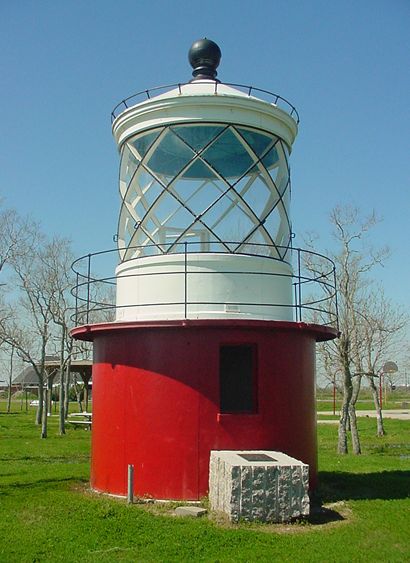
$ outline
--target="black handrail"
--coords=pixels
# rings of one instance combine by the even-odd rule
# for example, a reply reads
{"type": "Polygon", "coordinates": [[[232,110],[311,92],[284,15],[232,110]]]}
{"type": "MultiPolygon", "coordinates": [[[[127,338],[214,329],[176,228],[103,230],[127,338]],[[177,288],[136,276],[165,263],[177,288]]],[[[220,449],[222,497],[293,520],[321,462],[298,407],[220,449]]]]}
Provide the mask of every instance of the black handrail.
{"type": "Polygon", "coordinates": [[[127,109],[146,99],[150,100],[153,93],[164,91],[164,93],[169,90],[174,88],[178,88],[179,94],[183,94],[183,87],[188,85],[191,87],[199,86],[208,83],[214,85],[214,94],[218,95],[218,87],[223,86],[228,86],[242,90],[250,98],[253,91],[268,97],[268,102],[283,109],[299,124],[300,120],[299,115],[295,107],[288,100],[281,96],[264,89],[257,88],[257,87],[233,83],[225,83],[213,81],[201,81],[195,82],[175,83],[142,90],[120,101],[114,108],[111,113],[111,122],[113,123],[117,117],[127,109]]]}
{"type": "MultiPolygon", "coordinates": [[[[276,277],[290,277],[292,282],[295,302],[292,304],[231,302],[224,305],[235,305],[291,308],[295,309],[295,320],[301,322],[305,320],[312,321],[306,317],[313,314],[320,315],[322,324],[332,326],[338,329],[338,317],[335,266],[332,260],[322,254],[298,248],[280,247],[272,247],[271,245],[253,244],[254,250],[264,247],[268,250],[286,249],[289,253],[296,255],[295,272],[291,274],[260,271],[232,271],[228,269],[216,272],[200,272],[201,275],[226,274],[233,274],[254,276],[259,275],[276,277]],[[307,258],[316,260],[324,271],[312,272],[307,267],[307,258]],[[306,295],[307,289],[312,286],[321,290],[321,295],[306,295]]],[[[92,294],[91,288],[106,287],[112,287],[116,285],[116,276],[101,277],[93,273],[93,259],[112,253],[118,253],[120,249],[116,248],[85,255],[77,259],[72,265],[72,269],[76,275],[76,284],[71,293],[75,298],[76,309],[73,319],[76,324],[89,324],[91,313],[108,312],[114,313],[118,308],[172,305],[183,305],[184,318],[189,318],[189,306],[204,304],[190,301],[188,297],[188,291],[189,279],[193,279],[198,273],[189,269],[189,261],[190,249],[196,247],[198,243],[185,241],[183,245],[183,252],[175,252],[176,255],[183,255],[183,270],[167,271],[167,275],[178,275],[183,277],[183,302],[151,303],[132,303],[118,306],[114,303],[109,303],[92,294]]],[[[250,253],[244,253],[240,255],[284,262],[275,257],[267,256],[256,252],[250,253]]],[[[146,245],[144,246],[128,247],[128,250],[143,251],[157,245],[146,245]]],[[[157,276],[163,273],[150,272],[137,275],[142,276],[157,276]]],[[[146,255],[126,259],[122,263],[132,260],[140,260],[147,257],[146,255]]],[[[121,274],[121,278],[134,277],[135,273],[121,274]]],[[[200,254],[227,254],[222,252],[208,251],[200,254]]],[[[210,303],[206,304],[222,305],[220,303],[210,303]]]]}

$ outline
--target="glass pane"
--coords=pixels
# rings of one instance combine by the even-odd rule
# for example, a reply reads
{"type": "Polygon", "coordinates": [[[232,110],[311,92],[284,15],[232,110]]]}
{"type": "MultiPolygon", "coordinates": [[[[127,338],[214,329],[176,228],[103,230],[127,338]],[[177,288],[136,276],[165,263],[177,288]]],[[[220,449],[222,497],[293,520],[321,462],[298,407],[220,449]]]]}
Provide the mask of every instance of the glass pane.
{"type": "Polygon", "coordinates": [[[150,234],[154,233],[157,228],[157,226],[152,219],[147,216],[144,220],[142,224],[145,231],[150,234]]]}
{"type": "Polygon", "coordinates": [[[246,240],[246,243],[241,246],[238,250],[241,252],[255,255],[266,256],[272,256],[272,243],[266,235],[264,237],[264,231],[260,228],[252,234],[250,238],[246,240]]]}
{"type": "Polygon", "coordinates": [[[213,144],[202,153],[202,157],[222,176],[226,178],[237,178],[241,176],[251,167],[254,162],[244,147],[231,130],[226,130],[213,144]]]}
{"type": "Polygon", "coordinates": [[[270,195],[270,191],[268,187],[261,176],[256,175],[252,178],[246,176],[239,181],[235,186],[235,190],[238,191],[249,206],[258,217],[261,217],[269,200],[270,195]]]}
{"type": "Polygon", "coordinates": [[[143,192],[143,196],[148,205],[151,206],[158,196],[163,192],[164,188],[156,181],[154,181],[146,187],[144,188],[143,192]]]}
{"type": "Polygon", "coordinates": [[[265,152],[277,139],[277,137],[268,136],[267,134],[263,134],[259,132],[238,127],[237,129],[258,157],[261,157],[265,152]]]}
{"type": "Polygon", "coordinates": [[[142,159],[145,155],[149,148],[156,139],[160,133],[162,129],[158,129],[158,130],[142,135],[138,137],[134,140],[132,142],[133,147],[136,149],[142,159]]]}
{"type": "MultiPolygon", "coordinates": [[[[173,230],[175,229],[178,233],[182,232],[194,222],[194,218],[190,212],[183,207],[179,207],[175,214],[169,215],[166,222],[162,225],[173,230]]],[[[170,232],[169,236],[172,237],[172,232],[170,232]]]]}
{"type": "Polygon", "coordinates": [[[207,144],[223,130],[224,126],[210,125],[205,125],[201,126],[184,126],[172,127],[172,130],[176,133],[191,147],[197,152],[204,148],[207,144]]]}
{"type": "Polygon", "coordinates": [[[126,145],[123,151],[120,168],[120,182],[124,183],[127,187],[139,163],[136,157],[132,153],[126,145]]]}
{"type": "Polygon", "coordinates": [[[169,194],[165,193],[158,201],[153,208],[152,212],[158,222],[162,225],[174,215],[180,206],[179,202],[173,197],[169,194]]]}
{"type": "Polygon", "coordinates": [[[276,240],[280,224],[281,222],[281,218],[277,206],[269,215],[266,220],[264,224],[265,229],[266,229],[276,243],[279,244],[277,240],[276,240]]]}
{"type": "Polygon", "coordinates": [[[163,175],[169,180],[175,177],[181,170],[185,166],[186,166],[193,157],[195,153],[180,139],[169,129],[149,159],[147,164],[148,168],[158,175],[163,175]]]}
{"type": "Polygon", "coordinates": [[[193,162],[185,171],[182,176],[184,178],[209,179],[212,178],[217,178],[217,177],[210,167],[198,157],[193,162]]]}
{"type": "Polygon", "coordinates": [[[238,203],[234,204],[226,197],[221,200],[208,212],[203,216],[203,220],[209,228],[215,232],[219,238],[225,241],[232,242],[241,242],[255,226],[255,222],[250,219],[238,203]]]}
{"type": "Polygon", "coordinates": [[[153,176],[144,168],[144,165],[141,165],[135,174],[133,178],[132,184],[130,188],[134,190],[138,189],[138,191],[145,190],[153,181],[157,182],[153,176]]]}
{"type": "Polygon", "coordinates": [[[133,226],[134,222],[125,208],[123,208],[120,219],[118,232],[119,238],[119,242],[122,241],[119,246],[128,246],[131,236],[134,232],[133,226]]]}
{"type": "Polygon", "coordinates": [[[275,146],[271,148],[265,156],[261,159],[263,164],[266,168],[266,169],[270,171],[272,176],[272,169],[273,169],[279,165],[278,143],[275,146]]]}
{"type": "Polygon", "coordinates": [[[201,180],[182,180],[173,185],[174,189],[178,194],[181,200],[187,204],[187,206],[195,212],[195,215],[198,215],[208,208],[220,194],[220,190],[215,186],[213,182],[208,182],[201,180]]]}

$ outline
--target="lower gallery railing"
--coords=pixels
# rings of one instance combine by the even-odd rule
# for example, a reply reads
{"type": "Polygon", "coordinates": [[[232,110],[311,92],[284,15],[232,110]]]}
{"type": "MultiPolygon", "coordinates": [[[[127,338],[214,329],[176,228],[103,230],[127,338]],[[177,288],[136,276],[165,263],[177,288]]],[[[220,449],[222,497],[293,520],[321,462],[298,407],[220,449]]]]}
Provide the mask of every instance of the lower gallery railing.
{"type": "Polygon", "coordinates": [[[71,267],[77,279],[72,291],[75,300],[75,313],[72,320],[78,325],[129,319],[128,308],[138,318],[144,318],[144,311],[158,309],[158,319],[168,308],[171,316],[177,311],[177,318],[198,318],[198,308],[223,310],[225,318],[257,310],[261,318],[289,319],[298,322],[310,322],[338,328],[337,294],[334,263],[327,257],[317,253],[297,248],[283,248],[266,245],[249,245],[237,253],[199,252],[196,243],[184,242],[170,253],[156,245],[146,245],[142,247],[127,247],[126,259],[118,265],[119,248],[86,255],[76,260],[71,267]],[[223,278],[228,279],[230,284],[234,286],[236,282],[241,286],[254,287],[256,291],[236,292],[223,300],[215,298],[215,292],[202,292],[203,299],[198,299],[198,280],[212,287],[223,278]],[[136,283],[160,288],[142,296],[134,297],[138,292],[126,291],[126,300],[117,296],[118,283],[137,287],[136,283]],[[199,268],[197,264],[206,263],[218,257],[218,270],[199,268]],[[278,297],[277,287],[289,285],[289,298],[278,297]],[[146,266],[153,258],[159,266],[162,259],[167,268],[146,266]],[[264,286],[263,299],[257,292],[256,280],[264,286]],[[161,288],[169,284],[171,279],[173,290],[162,292],[161,288]],[[233,263],[243,265],[244,269],[232,268],[233,263]],[[241,258],[232,263],[232,256],[241,258]],[[117,276],[113,274],[117,266],[117,276]]]}

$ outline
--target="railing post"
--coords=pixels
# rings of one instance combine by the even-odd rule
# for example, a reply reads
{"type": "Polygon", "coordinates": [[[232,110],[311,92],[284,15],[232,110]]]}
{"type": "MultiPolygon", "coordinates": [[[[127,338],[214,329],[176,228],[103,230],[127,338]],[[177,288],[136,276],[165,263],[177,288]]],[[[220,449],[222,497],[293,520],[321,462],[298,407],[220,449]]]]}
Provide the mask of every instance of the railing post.
{"type": "Polygon", "coordinates": [[[88,254],[88,258],[87,279],[87,303],[86,320],[86,324],[90,323],[89,322],[89,318],[90,298],[90,282],[91,262],[91,254],[88,254]]]}
{"type": "Polygon", "coordinates": [[[300,248],[298,248],[298,278],[299,282],[298,291],[298,302],[299,318],[299,322],[302,322],[302,300],[301,279],[301,263],[300,248]]]}
{"type": "Polygon", "coordinates": [[[80,273],[76,272],[76,284],[75,303],[75,324],[77,327],[78,323],[78,292],[79,278],[79,274],[80,273]]]}
{"type": "Polygon", "coordinates": [[[185,241],[184,244],[184,315],[185,321],[187,318],[187,267],[187,241],[185,241]]]}

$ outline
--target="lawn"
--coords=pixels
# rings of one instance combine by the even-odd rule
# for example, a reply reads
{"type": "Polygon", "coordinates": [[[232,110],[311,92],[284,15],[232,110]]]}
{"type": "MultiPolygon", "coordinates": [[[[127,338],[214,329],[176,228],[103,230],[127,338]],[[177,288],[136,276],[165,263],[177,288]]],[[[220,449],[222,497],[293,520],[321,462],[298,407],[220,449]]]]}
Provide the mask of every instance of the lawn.
{"type": "MultiPolygon", "coordinates": [[[[383,408],[387,410],[402,409],[408,409],[410,406],[410,389],[406,389],[400,388],[383,395],[383,408]]],[[[333,395],[331,387],[325,390],[321,389],[317,391],[317,411],[333,411],[333,395]]],[[[375,410],[373,399],[370,390],[365,387],[361,389],[359,400],[356,405],[356,410],[375,410]]],[[[341,407],[343,399],[342,394],[338,391],[336,394],[335,407],[336,405],[336,413],[338,413],[341,407]]]]}
{"type": "Polygon", "coordinates": [[[70,429],[65,437],[57,436],[58,417],[50,417],[49,438],[41,440],[30,413],[0,414],[0,538],[0,562],[69,561],[97,562],[114,561],[346,561],[410,561],[410,421],[386,420],[387,437],[375,438],[375,420],[364,418],[358,420],[364,452],[362,456],[336,456],[335,451],[337,425],[319,425],[320,486],[318,492],[325,509],[317,512],[307,521],[284,525],[227,524],[212,516],[201,519],[179,519],[172,516],[172,505],[128,505],[124,502],[91,493],[88,489],[90,432],[70,429]]]}

